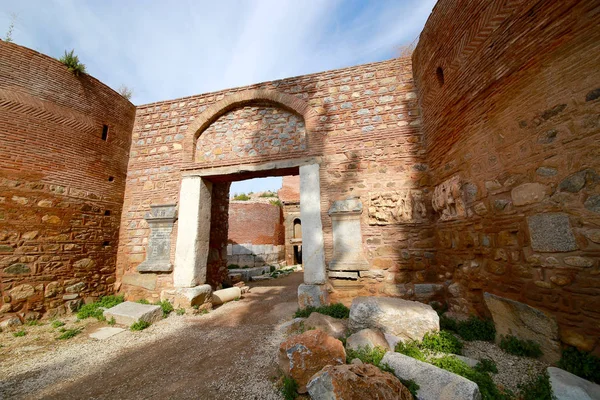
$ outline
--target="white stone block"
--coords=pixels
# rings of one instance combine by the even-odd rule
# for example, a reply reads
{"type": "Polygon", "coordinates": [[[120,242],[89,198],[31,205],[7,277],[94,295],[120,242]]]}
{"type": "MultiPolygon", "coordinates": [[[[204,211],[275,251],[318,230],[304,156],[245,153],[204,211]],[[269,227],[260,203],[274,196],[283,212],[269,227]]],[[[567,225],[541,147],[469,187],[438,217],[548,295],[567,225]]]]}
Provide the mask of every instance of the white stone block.
{"type": "Polygon", "coordinates": [[[310,285],[318,285],[326,283],[327,279],[325,265],[324,247],[320,201],[321,201],[319,171],[320,166],[316,164],[300,166],[300,202],[303,237],[303,246],[304,280],[305,284],[310,285]]]}
{"type": "Polygon", "coordinates": [[[108,320],[114,318],[117,324],[129,326],[139,321],[144,321],[149,323],[153,323],[162,319],[163,315],[161,307],[157,305],[150,305],[127,301],[119,304],[105,311],[104,312],[104,317],[108,320]]]}

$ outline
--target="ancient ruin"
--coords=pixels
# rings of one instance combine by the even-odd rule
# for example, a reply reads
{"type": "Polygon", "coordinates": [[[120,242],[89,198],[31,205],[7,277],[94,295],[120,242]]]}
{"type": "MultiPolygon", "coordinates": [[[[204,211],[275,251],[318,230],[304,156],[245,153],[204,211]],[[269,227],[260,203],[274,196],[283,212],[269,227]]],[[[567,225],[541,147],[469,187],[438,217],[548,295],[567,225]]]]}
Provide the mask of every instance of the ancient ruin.
{"type": "Polygon", "coordinates": [[[15,44],[0,41],[0,293],[0,320],[59,316],[101,296],[121,292],[128,300],[178,298],[181,305],[210,286],[214,291],[228,281],[229,258],[243,253],[228,237],[231,216],[239,207],[229,201],[231,182],[266,176],[293,176],[299,185],[299,195],[282,189],[282,229],[278,236],[278,258],[304,265],[304,281],[297,293],[300,307],[339,301],[349,305],[358,296],[384,296],[445,304],[454,314],[492,316],[498,325],[536,314],[547,328],[550,348],[568,345],[600,355],[600,90],[598,4],[584,0],[492,2],[439,0],[411,56],[136,106],[88,74],[74,76],[57,60],[15,44]],[[515,313],[508,319],[497,318],[496,309],[515,313]]]}

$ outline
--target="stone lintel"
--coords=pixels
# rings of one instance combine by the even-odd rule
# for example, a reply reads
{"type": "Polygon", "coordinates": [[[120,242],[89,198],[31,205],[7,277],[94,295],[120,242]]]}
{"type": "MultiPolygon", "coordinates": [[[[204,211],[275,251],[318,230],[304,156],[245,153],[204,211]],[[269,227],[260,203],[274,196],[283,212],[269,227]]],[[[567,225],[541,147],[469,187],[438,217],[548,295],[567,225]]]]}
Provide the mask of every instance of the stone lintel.
{"type": "Polygon", "coordinates": [[[328,274],[329,278],[335,278],[348,279],[357,280],[359,276],[358,272],[352,271],[329,271],[328,274]]]}

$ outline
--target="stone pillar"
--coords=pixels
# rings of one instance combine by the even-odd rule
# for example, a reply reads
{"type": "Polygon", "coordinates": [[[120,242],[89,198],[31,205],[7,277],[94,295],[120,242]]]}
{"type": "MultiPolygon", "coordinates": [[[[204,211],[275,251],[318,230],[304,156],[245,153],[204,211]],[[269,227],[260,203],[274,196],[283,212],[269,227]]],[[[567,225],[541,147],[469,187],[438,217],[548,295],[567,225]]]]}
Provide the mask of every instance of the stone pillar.
{"type": "Polygon", "coordinates": [[[142,272],[171,272],[173,267],[170,261],[171,235],[174,223],[176,219],[176,204],[167,204],[165,205],[150,205],[151,211],[146,214],[145,218],[149,225],[150,231],[146,260],[137,267],[137,271],[142,272]]]}
{"type": "Polygon", "coordinates": [[[360,219],[363,209],[361,201],[352,197],[351,199],[343,200],[334,202],[328,213],[331,217],[332,221],[333,237],[333,258],[329,265],[329,271],[353,271],[351,272],[329,272],[330,276],[358,279],[358,271],[369,270],[370,266],[364,254],[362,241],[361,224],[360,219]]]}
{"type": "Polygon", "coordinates": [[[324,245],[321,219],[319,165],[312,164],[300,167],[300,209],[303,233],[303,245],[304,283],[298,287],[299,307],[327,305],[327,291],[324,285],[327,281],[325,264],[324,245]]]}
{"type": "Polygon", "coordinates": [[[212,183],[196,176],[187,176],[182,179],[179,203],[179,218],[177,239],[175,256],[174,283],[175,287],[193,287],[206,282],[207,261],[209,249],[211,210],[212,183]]]}

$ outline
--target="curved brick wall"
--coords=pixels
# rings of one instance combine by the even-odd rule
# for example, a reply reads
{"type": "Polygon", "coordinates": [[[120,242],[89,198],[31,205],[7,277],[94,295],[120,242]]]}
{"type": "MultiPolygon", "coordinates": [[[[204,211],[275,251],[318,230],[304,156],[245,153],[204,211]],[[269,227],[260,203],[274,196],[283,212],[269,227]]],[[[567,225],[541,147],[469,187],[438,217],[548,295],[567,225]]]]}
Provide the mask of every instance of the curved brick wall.
{"type": "Polygon", "coordinates": [[[413,69],[423,115],[423,125],[434,189],[437,256],[440,270],[459,284],[453,287],[452,309],[486,313],[482,293],[489,292],[520,301],[557,316],[562,342],[598,352],[600,305],[600,121],[600,73],[597,56],[600,49],[600,32],[597,28],[598,3],[574,0],[552,1],[489,2],[440,0],[426,24],[413,57],[413,69]]]}
{"type": "Polygon", "coordinates": [[[75,77],[57,60],[21,46],[0,41],[0,178],[0,289],[2,296],[0,320],[12,315],[24,316],[32,312],[53,314],[65,312],[65,306],[74,308],[84,297],[94,297],[113,292],[118,234],[135,107],[117,93],[89,75],[75,77]],[[108,125],[108,140],[102,141],[103,125],[108,125]]]}

